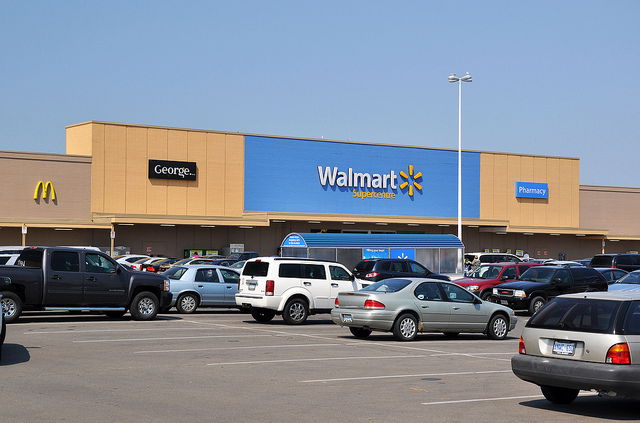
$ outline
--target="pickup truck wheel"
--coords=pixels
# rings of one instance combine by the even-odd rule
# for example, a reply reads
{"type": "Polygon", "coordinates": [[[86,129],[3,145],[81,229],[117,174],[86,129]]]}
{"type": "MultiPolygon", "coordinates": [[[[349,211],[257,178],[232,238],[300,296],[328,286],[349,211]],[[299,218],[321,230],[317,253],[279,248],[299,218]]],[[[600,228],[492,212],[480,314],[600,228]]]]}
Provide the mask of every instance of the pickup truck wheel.
{"type": "Polygon", "coordinates": [[[288,324],[292,325],[296,325],[304,323],[307,319],[309,312],[307,302],[299,298],[295,298],[287,302],[284,308],[282,316],[284,321],[288,324]]]}
{"type": "Polygon", "coordinates": [[[1,292],[2,299],[0,299],[0,303],[5,322],[10,323],[18,319],[22,312],[22,301],[15,293],[11,292],[1,292]]]}
{"type": "Polygon", "coordinates": [[[132,301],[130,308],[130,313],[134,320],[151,320],[155,318],[159,310],[159,302],[157,297],[152,292],[144,291],[137,294],[132,301]]]}
{"type": "Polygon", "coordinates": [[[538,296],[533,298],[530,303],[529,310],[529,314],[532,315],[536,313],[541,307],[545,305],[546,301],[543,297],[538,296]]]}
{"type": "Polygon", "coordinates": [[[578,389],[563,388],[559,387],[545,386],[541,386],[541,390],[545,398],[551,402],[555,404],[568,404],[572,402],[577,397],[579,393],[578,389]]]}
{"type": "Polygon", "coordinates": [[[251,314],[254,319],[258,322],[265,323],[270,321],[275,317],[276,313],[274,310],[262,309],[252,308],[251,310],[251,314]]]}
{"type": "Polygon", "coordinates": [[[115,318],[119,318],[123,316],[127,312],[125,311],[108,311],[103,313],[108,317],[115,318]]]}
{"type": "Polygon", "coordinates": [[[199,303],[199,299],[193,294],[186,293],[181,295],[176,302],[176,309],[181,313],[189,314],[195,312],[197,308],[199,303]]]}

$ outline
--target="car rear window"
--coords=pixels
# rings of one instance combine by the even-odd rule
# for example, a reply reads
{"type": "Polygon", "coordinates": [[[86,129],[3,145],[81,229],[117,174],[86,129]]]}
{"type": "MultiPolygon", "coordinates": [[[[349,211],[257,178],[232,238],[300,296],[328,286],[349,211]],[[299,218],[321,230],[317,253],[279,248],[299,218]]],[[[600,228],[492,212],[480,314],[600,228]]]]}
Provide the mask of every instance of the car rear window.
{"type": "Polygon", "coordinates": [[[409,285],[412,281],[405,279],[386,279],[369,285],[360,291],[386,292],[397,292],[409,285]]]}
{"type": "Polygon", "coordinates": [[[245,265],[242,272],[242,276],[252,276],[263,277],[267,276],[269,267],[269,263],[260,261],[248,261],[245,265]]]}
{"type": "Polygon", "coordinates": [[[355,270],[357,272],[367,272],[371,271],[375,263],[374,261],[361,261],[356,265],[355,270]]]}
{"type": "Polygon", "coordinates": [[[177,266],[169,269],[162,274],[166,276],[170,279],[177,280],[181,279],[181,278],[187,270],[187,268],[185,267],[177,267],[177,266]]]}
{"type": "Polygon", "coordinates": [[[592,259],[590,265],[593,267],[611,267],[612,265],[613,260],[613,256],[596,255],[592,259]]]}
{"type": "Polygon", "coordinates": [[[620,301],[568,298],[556,298],[532,317],[527,324],[527,327],[572,331],[602,333],[613,333],[617,313],[622,303],[620,301]]]}
{"type": "Polygon", "coordinates": [[[624,276],[617,281],[616,284],[640,284],[640,272],[634,271],[624,276]]]}
{"type": "Polygon", "coordinates": [[[632,266],[640,265],[640,255],[633,255],[629,254],[631,255],[620,255],[616,257],[616,265],[634,265],[632,266]]]}

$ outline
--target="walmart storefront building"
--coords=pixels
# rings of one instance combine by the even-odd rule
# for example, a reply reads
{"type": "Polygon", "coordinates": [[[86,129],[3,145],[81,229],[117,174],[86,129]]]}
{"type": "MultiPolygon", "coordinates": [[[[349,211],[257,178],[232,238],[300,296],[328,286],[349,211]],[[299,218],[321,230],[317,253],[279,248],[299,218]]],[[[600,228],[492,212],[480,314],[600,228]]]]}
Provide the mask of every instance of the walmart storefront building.
{"type": "MultiPolygon", "coordinates": [[[[20,152],[0,152],[0,171],[5,188],[0,216],[0,245],[94,245],[102,248],[158,255],[182,256],[185,250],[223,250],[233,244],[266,255],[275,254],[284,237],[291,232],[400,233],[457,234],[457,151],[405,146],[254,135],[91,121],[66,128],[66,154],[62,155],[20,152]]],[[[468,251],[528,252],[529,256],[555,258],[564,253],[568,258],[588,257],[601,252],[640,251],[640,224],[633,214],[640,206],[640,188],[580,186],[579,159],[489,152],[463,151],[463,240],[468,251]]]]}

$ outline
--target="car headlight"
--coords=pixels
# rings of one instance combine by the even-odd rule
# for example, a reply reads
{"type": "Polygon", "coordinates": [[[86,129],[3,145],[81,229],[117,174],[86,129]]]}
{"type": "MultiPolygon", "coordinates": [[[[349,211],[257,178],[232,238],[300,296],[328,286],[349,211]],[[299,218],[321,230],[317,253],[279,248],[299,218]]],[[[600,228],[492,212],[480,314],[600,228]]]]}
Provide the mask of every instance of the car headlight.
{"type": "Polygon", "coordinates": [[[170,280],[166,279],[163,282],[163,291],[167,292],[170,291],[170,280]]]}
{"type": "Polygon", "coordinates": [[[522,290],[515,290],[513,293],[514,296],[517,297],[526,297],[526,293],[522,290]]]}
{"type": "Polygon", "coordinates": [[[475,291],[479,290],[479,286],[477,285],[471,285],[466,287],[466,289],[469,291],[475,291]]]}

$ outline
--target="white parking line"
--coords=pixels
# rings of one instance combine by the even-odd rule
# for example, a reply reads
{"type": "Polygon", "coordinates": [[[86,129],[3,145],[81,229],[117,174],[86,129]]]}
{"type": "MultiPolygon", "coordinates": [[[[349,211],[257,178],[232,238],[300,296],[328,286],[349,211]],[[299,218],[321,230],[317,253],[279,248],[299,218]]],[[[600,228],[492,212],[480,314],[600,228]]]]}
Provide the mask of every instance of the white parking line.
{"type": "Polygon", "coordinates": [[[95,343],[118,342],[145,341],[168,340],[202,339],[215,338],[233,338],[256,337],[270,337],[275,335],[268,335],[217,335],[205,336],[183,337],[168,337],[146,338],[130,338],[114,339],[92,340],[88,340],[72,341],[75,343],[95,343]]]}
{"type": "Polygon", "coordinates": [[[291,344],[271,345],[251,346],[229,347],[198,348],[188,349],[160,350],[137,351],[133,354],[167,353],[184,352],[212,351],[215,350],[238,350],[261,349],[284,348],[314,347],[349,345],[364,345],[359,343],[325,343],[321,344],[291,344]]]}
{"type": "MultiPolygon", "coordinates": [[[[494,401],[509,400],[518,399],[522,399],[543,398],[543,395],[530,395],[526,396],[518,396],[504,397],[488,398],[472,399],[458,400],[444,401],[430,402],[422,403],[422,405],[434,405],[449,404],[464,403],[475,402],[494,401]]],[[[597,393],[586,393],[579,396],[584,397],[597,396],[597,393]]]]}
{"type": "Polygon", "coordinates": [[[445,376],[470,375],[482,374],[505,373],[511,373],[513,370],[498,370],[494,371],[487,371],[465,372],[434,373],[424,374],[412,374],[394,375],[374,376],[370,376],[346,378],[320,379],[299,381],[303,383],[332,382],[337,381],[348,381],[365,380],[384,379],[397,378],[422,377],[445,376]]]}
{"type": "Polygon", "coordinates": [[[438,353],[429,355],[429,356],[434,357],[443,356],[458,355],[462,355],[466,356],[471,355],[475,356],[480,355],[516,355],[516,353],[514,352],[479,352],[477,353],[438,353]]]}
{"type": "Polygon", "coordinates": [[[411,358],[423,358],[428,356],[422,355],[401,355],[397,356],[368,356],[337,357],[319,358],[293,359],[273,360],[252,361],[232,362],[226,362],[212,363],[206,364],[209,366],[234,365],[243,364],[254,364],[277,363],[303,362],[318,361],[347,360],[381,359],[411,358]]]}
{"type": "MultiPolygon", "coordinates": [[[[149,324],[165,324],[169,321],[182,322],[182,320],[177,320],[174,318],[167,318],[157,317],[156,320],[146,321],[118,320],[103,320],[104,316],[95,315],[96,321],[74,321],[52,322],[32,322],[24,323],[20,320],[12,324],[18,327],[25,326],[30,326],[37,325],[41,326],[58,325],[69,325],[71,326],[87,324],[107,324],[120,325],[136,323],[148,325],[149,324]]],[[[33,316],[22,315],[21,319],[27,319],[33,316]]],[[[68,318],[68,316],[60,316],[46,316],[49,317],[59,317],[68,318]]]]}
{"type": "Polygon", "coordinates": [[[204,331],[209,330],[223,330],[226,328],[207,328],[199,327],[195,328],[173,327],[170,328],[166,327],[164,328],[142,328],[120,329],[105,329],[83,330],[71,330],[49,331],[33,331],[25,332],[24,335],[37,334],[67,334],[90,333],[117,332],[126,332],[149,331],[155,331],[196,330],[204,331]]]}

